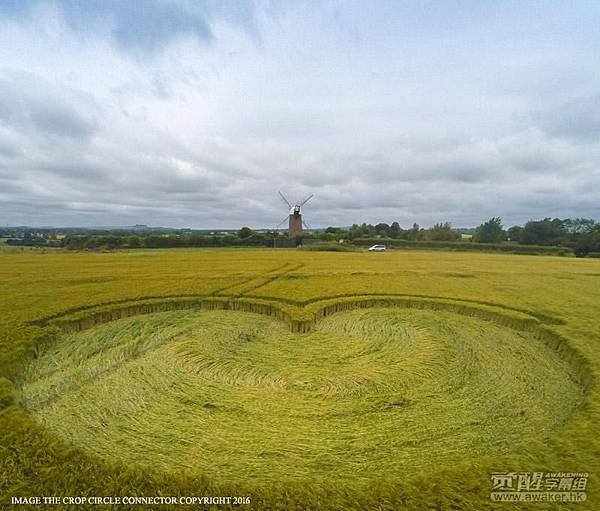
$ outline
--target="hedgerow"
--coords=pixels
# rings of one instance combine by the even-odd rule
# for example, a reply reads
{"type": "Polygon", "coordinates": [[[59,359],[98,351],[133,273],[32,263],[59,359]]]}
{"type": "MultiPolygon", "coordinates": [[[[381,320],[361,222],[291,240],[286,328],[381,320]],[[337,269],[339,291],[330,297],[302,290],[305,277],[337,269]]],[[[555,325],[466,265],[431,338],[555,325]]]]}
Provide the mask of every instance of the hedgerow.
{"type": "Polygon", "coordinates": [[[573,250],[568,247],[513,244],[509,243],[481,243],[469,241],[413,241],[389,238],[358,238],[351,241],[353,245],[365,247],[377,244],[385,244],[388,248],[405,249],[419,249],[430,250],[434,249],[464,252],[497,252],[527,255],[541,255],[574,256],[573,250]]]}

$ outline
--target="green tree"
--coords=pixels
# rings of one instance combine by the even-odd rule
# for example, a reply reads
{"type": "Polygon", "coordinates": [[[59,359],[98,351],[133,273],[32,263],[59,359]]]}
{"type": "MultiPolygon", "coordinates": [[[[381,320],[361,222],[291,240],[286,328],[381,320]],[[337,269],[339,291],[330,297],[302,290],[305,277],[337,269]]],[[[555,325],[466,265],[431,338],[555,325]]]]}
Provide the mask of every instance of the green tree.
{"type": "Polygon", "coordinates": [[[389,235],[390,226],[388,224],[384,223],[380,223],[374,226],[375,231],[379,236],[386,237],[389,235]]]}
{"type": "Polygon", "coordinates": [[[398,238],[400,235],[402,230],[398,222],[394,221],[391,225],[389,229],[388,235],[392,238],[398,238]]]}
{"type": "Polygon", "coordinates": [[[130,248],[138,248],[141,246],[141,242],[139,237],[134,235],[130,235],[132,236],[127,236],[125,239],[125,245],[130,248]]]}
{"type": "Polygon", "coordinates": [[[253,234],[253,230],[248,227],[244,226],[238,232],[238,237],[242,239],[243,239],[247,238],[253,234]]]}
{"type": "Polygon", "coordinates": [[[510,227],[507,232],[507,236],[509,241],[520,243],[523,235],[524,228],[521,226],[516,225],[511,227],[510,227]]]}
{"type": "Polygon", "coordinates": [[[364,237],[371,237],[375,236],[376,232],[374,227],[370,224],[363,223],[362,225],[354,224],[352,225],[349,232],[349,238],[352,239],[364,237]]]}
{"type": "Polygon", "coordinates": [[[415,241],[419,239],[420,239],[421,233],[420,235],[421,231],[419,224],[415,223],[413,223],[413,225],[410,230],[404,231],[404,238],[410,241],[415,241]]]}
{"type": "Polygon", "coordinates": [[[431,228],[427,231],[427,239],[435,241],[452,241],[456,240],[460,238],[460,234],[452,229],[451,225],[448,221],[443,223],[437,223],[431,228]]]}
{"type": "Polygon", "coordinates": [[[585,232],[578,240],[575,246],[575,254],[579,257],[584,257],[591,253],[600,253],[600,224],[596,224],[585,232]]]}
{"type": "Polygon", "coordinates": [[[500,217],[494,217],[486,222],[478,226],[473,237],[474,241],[484,243],[496,243],[505,240],[505,234],[500,217]]]}
{"type": "Polygon", "coordinates": [[[569,233],[574,234],[578,234],[585,233],[593,229],[596,223],[593,219],[577,218],[573,219],[568,219],[564,220],[564,224],[565,228],[569,233]]]}
{"type": "Polygon", "coordinates": [[[537,221],[530,221],[525,224],[521,238],[521,243],[526,244],[549,245],[554,245],[559,244],[561,240],[565,239],[567,234],[567,230],[565,226],[565,221],[556,218],[554,219],[547,218],[537,221]]]}

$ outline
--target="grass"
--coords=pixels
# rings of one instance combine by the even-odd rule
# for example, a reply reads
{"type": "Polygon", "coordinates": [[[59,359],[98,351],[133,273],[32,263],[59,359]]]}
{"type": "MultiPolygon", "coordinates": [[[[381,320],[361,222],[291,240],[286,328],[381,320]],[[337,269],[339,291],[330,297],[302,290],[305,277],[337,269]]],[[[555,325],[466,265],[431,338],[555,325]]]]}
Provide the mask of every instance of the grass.
{"type": "MultiPolygon", "coordinates": [[[[600,362],[598,306],[600,295],[600,263],[596,260],[441,252],[337,253],[284,250],[168,250],[147,252],[94,254],[29,252],[0,254],[0,377],[0,495],[15,495],[250,495],[255,509],[513,509],[510,504],[492,503],[489,498],[491,471],[589,471],[588,503],[573,505],[573,509],[594,509],[600,502],[598,489],[600,402],[595,376],[600,362]],[[293,333],[281,316],[310,321],[310,333],[293,333]],[[203,304],[211,303],[244,310],[207,310],[203,304]],[[163,304],[135,308],[131,303],[163,304]],[[68,333],[70,324],[82,330],[68,333]]],[[[518,509],[558,509],[555,504],[519,504],[518,509]]]]}

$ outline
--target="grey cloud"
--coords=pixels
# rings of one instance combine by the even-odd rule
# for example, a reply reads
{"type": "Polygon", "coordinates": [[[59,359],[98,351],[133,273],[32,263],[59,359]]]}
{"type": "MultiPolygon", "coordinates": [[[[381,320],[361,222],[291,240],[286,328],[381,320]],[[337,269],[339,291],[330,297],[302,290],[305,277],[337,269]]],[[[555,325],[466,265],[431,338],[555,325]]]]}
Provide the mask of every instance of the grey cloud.
{"type": "Polygon", "coordinates": [[[28,117],[37,129],[46,133],[71,138],[87,138],[93,134],[96,129],[96,125],[92,120],[83,118],[77,112],[66,105],[51,105],[29,104],[26,111],[17,112],[24,117],[28,117]]]}
{"type": "Polygon", "coordinates": [[[567,137],[577,139],[600,138],[600,93],[596,94],[581,96],[561,104],[550,110],[547,110],[533,114],[533,122],[537,123],[545,132],[551,135],[561,137],[567,137]]]}
{"type": "Polygon", "coordinates": [[[0,156],[8,158],[12,158],[20,154],[20,150],[12,144],[4,141],[0,140],[0,156]]]}
{"type": "MultiPolygon", "coordinates": [[[[556,151],[562,164],[556,172],[532,172],[515,168],[514,162],[530,152],[529,144],[515,144],[509,140],[475,141],[450,152],[450,156],[417,146],[411,151],[377,153],[372,159],[364,155],[352,165],[352,153],[334,156],[323,149],[302,157],[315,165],[306,169],[290,167],[280,174],[272,172],[282,163],[280,154],[275,153],[270,161],[267,152],[259,160],[270,173],[234,172],[238,168],[252,169],[256,164],[256,148],[233,143],[189,147],[179,142],[166,140],[155,146],[150,142],[153,136],[150,130],[145,140],[123,147],[117,144],[88,145],[85,156],[74,155],[70,165],[64,166],[65,153],[57,149],[54,162],[22,163],[37,168],[12,178],[21,180],[21,186],[13,191],[13,198],[36,204],[40,224],[56,223],[67,218],[70,225],[139,223],[204,227],[275,226],[286,212],[276,195],[279,187],[293,198],[313,192],[317,195],[305,211],[307,221],[314,226],[345,225],[357,222],[399,221],[406,228],[416,221],[423,226],[448,219],[456,225],[472,225],[494,215],[501,215],[507,225],[562,211],[580,211],[576,216],[598,214],[593,199],[597,194],[582,198],[576,187],[577,183],[595,179],[581,167],[580,148],[577,144],[556,151]],[[490,159],[484,173],[485,179],[456,178],[462,172],[476,172],[469,167],[480,160],[477,147],[502,147],[496,158],[490,159]],[[403,168],[423,165],[428,174],[415,179],[390,171],[408,155],[403,168]],[[327,162],[331,171],[324,184],[312,183],[322,162],[327,162]],[[364,176],[386,165],[385,179],[369,180],[364,176]],[[50,185],[41,190],[33,185],[46,182],[50,185]],[[559,171],[565,168],[573,169],[567,177],[559,171]],[[230,151],[237,155],[233,161],[227,160],[230,151]],[[179,161],[185,162],[185,172],[181,172],[179,161]]],[[[30,208],[20,205],[21,223],[27,223],[30,208]]],[[[538,137],[539,146],[549,149],[555,141],[538,137]]],[[[590,165],[598,157],[590,145],[590,165]]],[[[514,135],[510,140],[522,140],[528,134],[514,135]]],[[[297,154],[293,150],[288,156],[290,163],[297,154]]]]}
{"type": "Polygon", "coordinates": [[[92,105],[77,104],[75,97],[69,97],[69,91],[57,89],[40,77],[31,73],[15,72],[5,70],[0,73],[0,125],[22,132],[61,137],[72,139],[85,140],[92,136],[98,128],[98,124],[95,118],[92,105]]]}
{"type": "Polygon", "coordinates": [[[116,0],[3,0],[0,4],[0,13],[16,19],[22,19],[32,14],[37,6],[55,6],[72,29],[83,38],[99,34],[107,25],[111,40],[115,46],[126,53],[141,57],[150,56],[159,52],[179,38],[189,37],[203,44],[209,43],[213,37],[210,24],[216,19],[223,19],[233,24],[247,28],[249,33],[253,33],[253,3],[249,1],[225,2],[206,0],[201,1],[169,0],[146,0],[142,1],[116,0]]]}
{"type": "Polygon", "coordinates": [[[207,21],[173,5],[163,1],[147,0],[144,3],[100,0],[92,6],[86,6],[83,12],[77,13],[77,17],[70,17],[75,22],[86,20],[88,9],[97,10],[100,15],[110,15],[114,21],[112,33],[117,45],[126,51],[153,52],[170,43],[174,38],[184,36],[191,36],[202,42],[210,41],[212,35],[207,21]]]}

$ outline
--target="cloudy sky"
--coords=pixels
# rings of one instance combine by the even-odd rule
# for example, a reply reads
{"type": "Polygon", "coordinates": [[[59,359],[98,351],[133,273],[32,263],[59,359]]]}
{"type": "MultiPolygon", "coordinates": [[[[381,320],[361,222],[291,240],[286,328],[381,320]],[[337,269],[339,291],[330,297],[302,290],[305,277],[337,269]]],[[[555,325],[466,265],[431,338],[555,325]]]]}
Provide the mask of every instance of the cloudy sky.
{"type": "Polygon", "coordinates": [[[304,214],[311,226],[346,225],[356,222],[398,221],[405,227],[448,220],[457,226],[474,225],[499,214],[507,226],[540,217],[600,217],[600,2],[555,1],[405,0],[287,2],[216,0],[0,0],[0,225],[49,225],[74,226],[143,224],[180,227],[274,227],[287,213],[276,192],[280,189],[292,199],[315,193],[304,214]]]}

